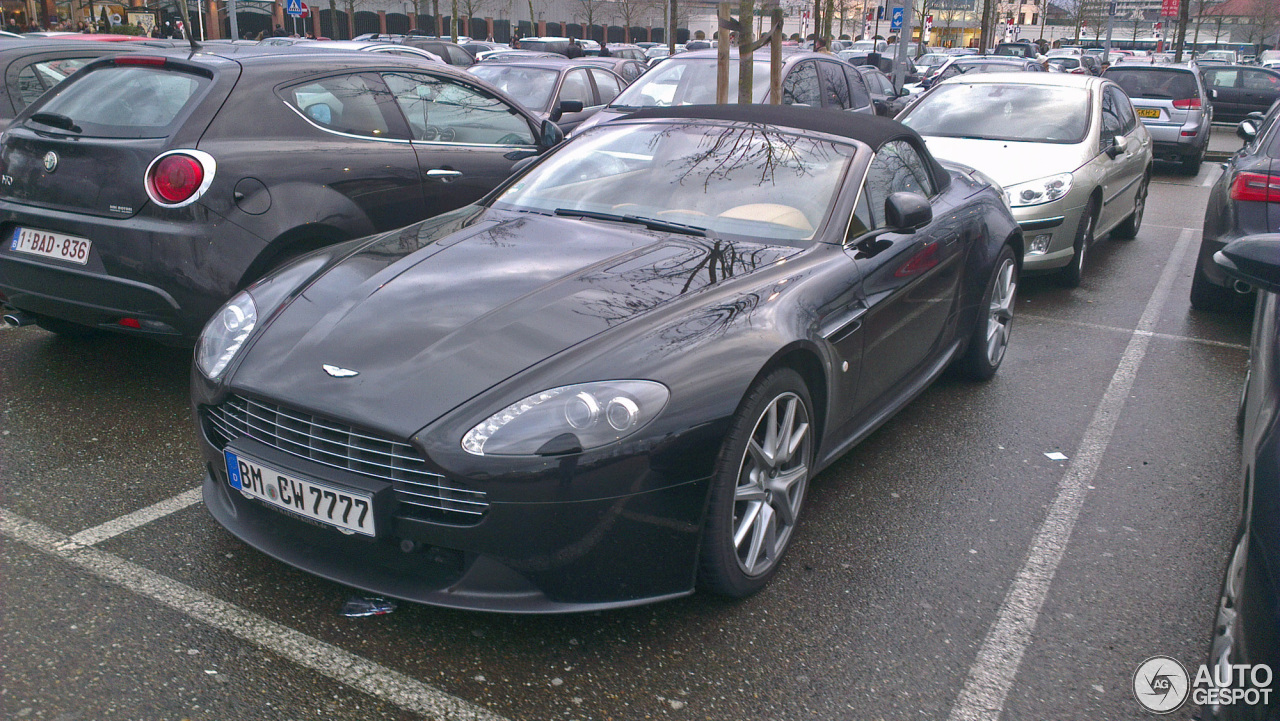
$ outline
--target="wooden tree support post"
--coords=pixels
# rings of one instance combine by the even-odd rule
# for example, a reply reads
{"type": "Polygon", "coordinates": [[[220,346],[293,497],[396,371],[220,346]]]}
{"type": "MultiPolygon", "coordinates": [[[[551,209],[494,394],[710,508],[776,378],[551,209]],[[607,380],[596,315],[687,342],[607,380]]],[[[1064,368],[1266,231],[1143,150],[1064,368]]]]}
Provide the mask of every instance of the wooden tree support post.
{"type": "Polygon", "coordinates": [[[726,28],[732,23],[729,3],[723,2],[718,5],[718,37],[716,103],[721,105],[728,103],[728,93],[730,50],[730,44],[728,40],[726,28]]]}
{"type": "Polygon", "coordinates": [[[771,103],[776,105],[781,104],[781,96],[782,64],[781,52],[783,35],[783,10],[779,7],[775,7],[772,12],[772,28],[768,36],[770,43],[770,93],[771,103]]]}

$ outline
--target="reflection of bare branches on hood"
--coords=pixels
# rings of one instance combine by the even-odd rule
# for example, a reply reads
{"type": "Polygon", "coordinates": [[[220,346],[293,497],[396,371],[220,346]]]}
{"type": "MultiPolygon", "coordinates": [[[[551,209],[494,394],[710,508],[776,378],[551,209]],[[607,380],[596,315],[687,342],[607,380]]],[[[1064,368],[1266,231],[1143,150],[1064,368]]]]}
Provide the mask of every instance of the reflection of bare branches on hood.
{"type": "MultiPolygon", "coordinates": [[[[686,178],[701,176],[705,191],[713,181],[732,180],[743,169],[757,169],[760,175],[757,185],[777,184],[776,174],[778,170],[791,170],[796,178],[812,175],[809,163],[826,161],[830,159],[833,148],[831,143],[775,131],[764,125],[755,123],[725,127],[717,133],[704,133],[702,143],[711,143],[708,147],[679,161],[675,167],[683,169],[676,181],[682,186],[686,178]]],[[[686,126],[673,126],[667,133],[686,129],[686,126]]]]}

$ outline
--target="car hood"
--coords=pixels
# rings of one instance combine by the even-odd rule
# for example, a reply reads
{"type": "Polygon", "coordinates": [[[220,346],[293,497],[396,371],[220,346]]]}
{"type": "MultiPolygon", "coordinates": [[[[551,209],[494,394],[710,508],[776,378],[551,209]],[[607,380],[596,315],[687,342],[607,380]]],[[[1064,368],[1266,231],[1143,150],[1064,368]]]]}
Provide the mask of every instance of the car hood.
{"type": "Polygon", "coordinates": [[[925,136],[924,139],[930,151],[936,158],[953,161],[973,167],[1005,187],[1060,173],[1074,171],[1089,161],[1082,144],[1034,143],[932,136],[925,136]]]}
{"type": "Polygon", "coordinates": [[[274,316],[252,344],[230,382],[235,392],[259,396],[405,438],[486,389],[558,353],[675,299],[745,275],[796,253],[800,249],[671,234],[603,222],[489,211],[458,231],[433,238],[430,221],[380,237],[319,275],[274,316]],[[358,375],[332,378],[323,365],[356,371],[358,375]]]}

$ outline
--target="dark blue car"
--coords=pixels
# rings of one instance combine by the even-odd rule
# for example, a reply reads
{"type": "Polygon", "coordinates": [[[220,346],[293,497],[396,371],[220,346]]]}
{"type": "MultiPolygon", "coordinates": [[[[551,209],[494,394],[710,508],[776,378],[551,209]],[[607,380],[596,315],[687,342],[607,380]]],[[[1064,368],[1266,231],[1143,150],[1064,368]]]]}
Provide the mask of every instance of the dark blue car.
{"type": "MultiPolygon", "coordinates": [[[[1259,294],[1253,329],[1249,371],[1241,401],[1242,455],[1245,492],[1242,523],[1225,579],[1217,613],[1208,667],[1225,679],[1232,675],[1227,664],[1268,665],[1273,671],[1280,668],[1280,534],[1280,332],[1280,234],[1249,236],[1233,241],[1215,255],[1214,260],[1229,277],[1249,283],[1259,294]]],[[[1204,705],[1205,719],[1280,719],[1280,702],[1273,691],[1268,705],[1204,705]]]]}

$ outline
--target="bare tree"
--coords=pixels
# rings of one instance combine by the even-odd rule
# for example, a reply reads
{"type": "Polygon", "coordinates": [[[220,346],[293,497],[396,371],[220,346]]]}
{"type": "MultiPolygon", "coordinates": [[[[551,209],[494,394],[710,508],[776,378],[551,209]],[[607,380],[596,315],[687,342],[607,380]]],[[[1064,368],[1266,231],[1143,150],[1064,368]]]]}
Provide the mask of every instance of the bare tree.
{"type": "MultiPolygon", "coordinates": [[[[469,36],[470,33],[470,20],[478,16],[482,16],[484,11],[490,3],[490,0],[461,0],[461,4],[462,16],[469,22],[464,26],[469,36]]],[[[456,17],[454,22],[455,28],[457,24],[456,17]]]]}
{"type": "Polygon", "coordinates": [[[604,0],[578,0],[581,10],[581,16],[585,19],[584,37],[590,39],[591,27],[595,25],[598,18],[608,9],[604,0]]]}
{"type": "Polygon", "coordinates": [[[624,25],[625,41],[629,43],[633,41],[630,34],[633,27],[651,12],[654,4],[653,0],[614,0],[613,7],[616,18],[624,25]]]}

